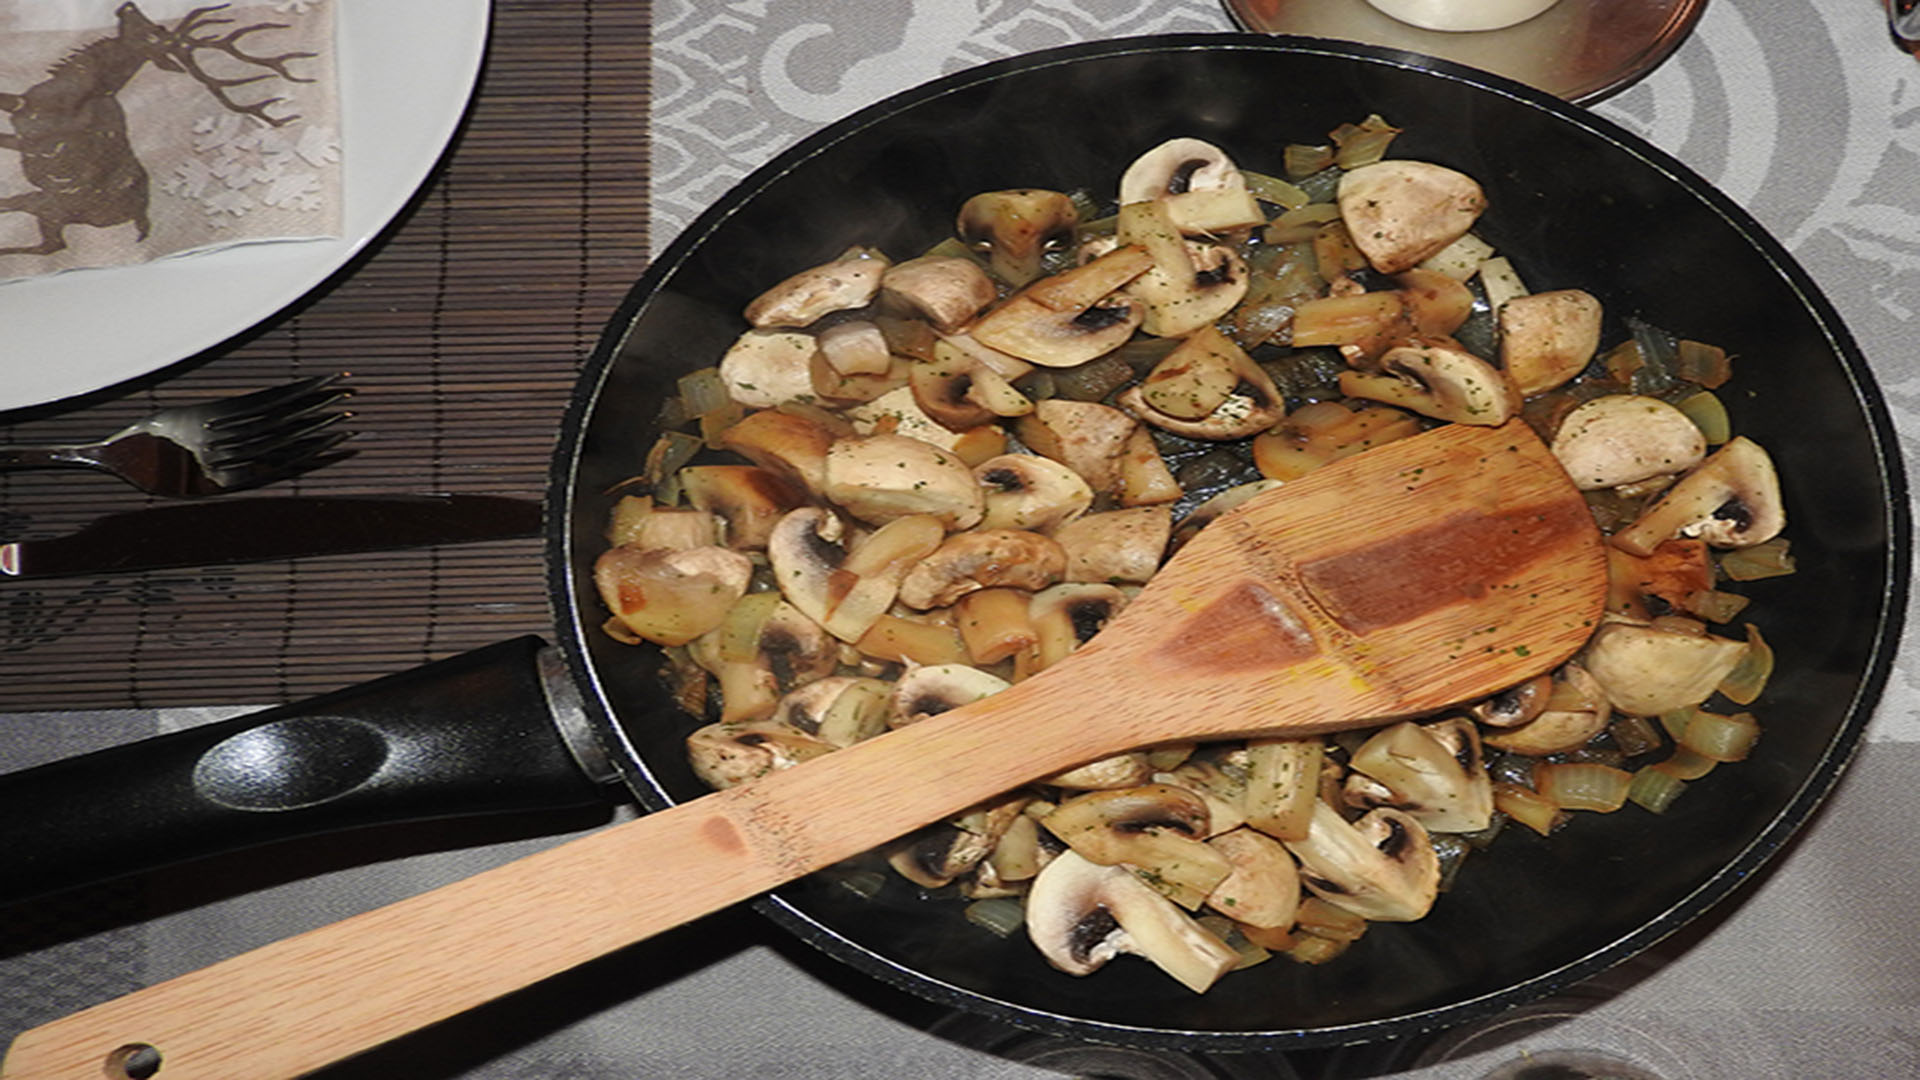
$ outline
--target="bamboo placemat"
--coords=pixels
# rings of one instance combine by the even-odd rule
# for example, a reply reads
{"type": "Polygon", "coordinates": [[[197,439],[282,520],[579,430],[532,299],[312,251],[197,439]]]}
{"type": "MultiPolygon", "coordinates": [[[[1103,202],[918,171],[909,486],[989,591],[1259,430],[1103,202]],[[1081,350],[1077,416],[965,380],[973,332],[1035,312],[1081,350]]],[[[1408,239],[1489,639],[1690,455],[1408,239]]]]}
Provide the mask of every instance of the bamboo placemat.
{"type": "MultiPolygon", "coordinates": [[[[648,184],[648,3],[644,0],[495,0],[489,53],[469,117],[441,166],[400,220],[353,265],[295,312],[128,390],[0,429],[0,442],[89,441],[161,407],[212,398],[328,371],[351,371],[354,457],[259,494],[474,492],[540,498],[552,448],[579,362],[591,351],[603,324],[646,263],[648,184]]],[[[518,634],[551,630],[538,539],[322,558],[221,569],[0,583],[0,712],[272,703],[338,688],[518,634]]],[[[104,514],[152,501],[108,476],[63,472],[0,474],[0,540],[62,534],[104,514]]]]}

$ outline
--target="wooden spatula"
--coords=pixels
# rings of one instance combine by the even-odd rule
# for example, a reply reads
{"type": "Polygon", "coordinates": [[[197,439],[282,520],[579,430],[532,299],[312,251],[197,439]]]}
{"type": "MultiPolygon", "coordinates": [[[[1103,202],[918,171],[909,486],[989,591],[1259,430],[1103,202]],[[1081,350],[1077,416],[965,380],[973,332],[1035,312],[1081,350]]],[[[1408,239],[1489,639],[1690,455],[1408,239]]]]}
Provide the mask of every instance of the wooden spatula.
{"type": "Polygon", "coordinates": [[[1127,748],[1202,737],[1319,732],[1429,712],[1499,690],[1558,665],[1587,640],[1604,606],[1606,559],[1583,499],[1533,433],[1517,422],[1498,429],[1452,426],[1368,451],[1252,500],[1200,532],[1097,639],[1056,667],[995,696],[781,772],[576,840],[476,877],[271,945],[32,1030],[16,1038],[0,1071],[3,1080],[98,1080],[103,1075],[185,1080],[272,1080],[308,1072],[881,844],[1019,784],[1127,748]]]}

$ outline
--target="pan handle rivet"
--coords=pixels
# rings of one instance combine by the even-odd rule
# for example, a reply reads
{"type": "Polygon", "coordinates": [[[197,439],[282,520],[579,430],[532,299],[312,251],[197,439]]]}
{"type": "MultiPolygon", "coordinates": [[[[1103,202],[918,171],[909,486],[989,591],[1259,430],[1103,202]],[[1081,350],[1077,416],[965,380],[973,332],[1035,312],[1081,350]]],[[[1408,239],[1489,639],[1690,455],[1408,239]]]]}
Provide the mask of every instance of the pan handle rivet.
{"type": "Polygon", "coordinates": [[[143,1043],[135,1043],[121,1046],[107,1057],[105,1075],[111,1080],[148,1080],[160,1071],[162,1064],[162,1055],[156,1047],[143,1043]]]}

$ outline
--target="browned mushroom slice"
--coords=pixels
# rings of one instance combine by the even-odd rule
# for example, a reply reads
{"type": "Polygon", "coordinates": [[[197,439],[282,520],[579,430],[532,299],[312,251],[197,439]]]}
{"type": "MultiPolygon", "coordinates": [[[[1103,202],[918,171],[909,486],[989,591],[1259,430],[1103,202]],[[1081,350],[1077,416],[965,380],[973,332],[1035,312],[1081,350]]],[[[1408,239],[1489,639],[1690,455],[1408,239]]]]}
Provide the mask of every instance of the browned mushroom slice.
{"type": "Polygon", "coordinates": [[[928,255],[897,264],[887,270],[882,280],[882,288],[887,295],[904,302],[923,315],[941,332],[957,330],[996,299],[999,293],[993,282],[975,261],[957,256],[928,255]]]}
{"type": "Polygon", "coordinates": [[[972,591],[995,586],[1010,586],[1034,592],[1060,580],[1065,568],[1066,555],[1060,544],[1036,532],[1008,529],[983,529],[959,533],[947,538],[940,547],[913,567],[901,582],[898,599],[907,606],[922,610],[950,605],[972,591]]]}
{"type": "Polygon", "coordinates": [[[688,758],[695,775],[714,790],[728,788],[792,766],[833,751],[835,747],[778,721],[763,719],[739,723],[717,723],[700,728],[687,737],[688,758]]]}
{"type": "Polygon", "coordinates": [[[595,563],[594,578],[603,601],[623,628],[643,639],[663,645],[682,645],[721,625],[734,602],[745,593],[753,566],[743,554],[716,546],[676,551],[612,548],[601,554],[595,563]]]}
{"type": "Polygon", "coordinates": [[[1117,235],[1121,243],[1140,247],[1150,255],[1154,265],[1127,284],[1127,292],[1147,305],[1140,327],[1147,333],[1164,337],[1182,337],[1223,317],[1243,299],[1250,285],[1246,264],[1232,248],[1222,244],[1193,242],[1184,238],[1162,202],[1124,204],[1118,215],[1117,235]]]}
{"type": "Polygon", "coordinates": [[[1258,927],[1284,929],[1293,925],[1302,892],[1296,862],[1281,842],[1253,829],[1240,828],[1213,836],[1207,843],[1226,857],[1233,870],[1208,896],[1206,905],[1236,921],[1258,927]]]}
{"type": "Polygon", "coordinates": [[[857,642],[884,616],[894,599],[901,580],[912,566],[937,548],[946,532],[939,519],[925,515],[910,515],[896,519],[856,542],[839,516],[821,507],[804,507],[788,513],[776,526],[768,542],[768,556],[778,588],[797,608],[844,642],[857,642]]]}
{"type": "Polygon", "coordinates": [[[773,409],[764,409],[747,415],[722,432],[717,441],[718,448],[738,453],[759,466],[796,482],[807,492],[819,498],[824,485],[826,455],[836,434],[818,421],[773,409]]]}
{"type": "Polygon", "coordinates": [[[1221,441],[1243,438],[1265,432],[1285,417],[1285,401],[1270,377],[1242,348],[1210,325],[1194,331],[1184,342],[1158,364],[1145,380],[1119,394],[1118,404],[1147,423],[1185,437],[1221,441]],[[1162,408],[1161,404],[1171,405],[1178,413],[1162,408]]]}
{"type": "Polygon", "coordinates": [[[1569,662],[1547,679],[1549,688],[1541,697],[1539,710],[1523,722],[1487,734],[1483,739],[1486,745],[1509,752],[1529,756],[1542,756],[1573,751],[1583,746],[1605,729],[1612,716],[1612,709],[1603,687],[1579,664],[1569,662]]]}
{"type": "Polygon", "coordinates": [[[1026,447],[1068,467],[1081,477],[1096,495],[1117,492],[1121,478],[1121,462],[1138,422],[1120,410],[1096,402],[1050,399],[1036,402],[1033,413],[1017,421],[1016,432],[1026,447]]]}
{"type": "Polygon", "coordinates": [[[984,514],[979,526],[990,529],[1023,529],[1046,533],[1086,512],[1093,500],[1093,491],[1082,476],[1064,463],[1036,454],[1001,454],[975,465],[973,472],[984,493],[984,514]]]}
{"type": "Polygon", "coordinates": [[[1057,529],[1053,537],[1067,553],[1066,577],[1067,581],[1113,583],[1145,583],[1161,565],[1171,536],[1171,511],[1163,505],[1121,509],[1085,515],[1057,529]]]}
{"type": "Polygon", "coordinates": [[[827,454],[824,495],[858,519],[877,524],[910,515],[933,515],[952,528],[968,528],[978,522],[984,510],[984,497],[971,472],[955,455],[934,445],[907,436],[883,434],[837,440],[827,454]]]}
{"type": "MultiPolygon", "coordinates": [[[[1349,763],[1354,775],[1367,777],[1383,786],[1389,796],[1385,804],[1408,812],[1431,830],[1450,832],[1473,832],[1489,827],[1493,808],[1491,782],[1484,765],[1478,733],[1470,721],[1457,718],[1426,724],[1403,722],[1378,730],[1352,753],[1349,763]]],[[[1351,803],[1362,806],[1382,805],[1370,796],[1351,803]]]]}
{"type": "Polygon", "coordinates": [[[1082,266],[1036,281],[972,323],[970,338],[987,347],[1045,367],[1071,367],[1096,358],[1127,342],[1146,314],[1138,302],[1114,295],[1119,288],[1148,270],[1154,261],[1143,249],[1128,246],[1119,248],[1082,266]]]}
{"type": "Polygon", "coordinates": [[[698,509],[712,513],[724,521],[726,546],[747,551],[764,548],[779,519],[805,502],[804,494],[798,486],[769,470],[753,466],[727,465],[686,466],[679,474],[683,490],[691,504],[698,509]]]}
{"type": "Polygon", "coordinates": [[[1041,820],[1041,824],[1080,855],[1099,864],[1124,864],[1136,869],[1151,887],[1191,911],[1232,871],[1227,857],[1207,845],[1207,808],[1205,802],[1187,789],[1171,785],[1151,783],[1129,788],[1088,792],[1066,800],[1041,820]]]}
{"type": "Polygon", "coordinates": [[[1379,372],[1343,371],[1340,376],[1341,391],[1351,396],[1380,401],[1449,422],[1498,427],[1519,411],[1519,397],[1501,371],[1463,349],[1437,344],[1400,346],[1388,350],[1381,358],[1379,372]]]}
{"type": "Polygon", "coordinates": [[[985,252],[993,272],[1009,285],[1019,288],[1040,276],[1043,257],[1051,245],[1067,242],[1080,217],[1071,198],[1061,192],[1038,189],[1017,189],[981,193],[965,201],[958,214],[955,231],[962,240],[985,252]]]}
{"type": "Polygon", "coordinates": [[[896,680],[890,699],[889,726],[899,727],[947,712],[1007,689],[1011,685],[997,676],[966,664],[950,663],[915,667],[896,680]]]}

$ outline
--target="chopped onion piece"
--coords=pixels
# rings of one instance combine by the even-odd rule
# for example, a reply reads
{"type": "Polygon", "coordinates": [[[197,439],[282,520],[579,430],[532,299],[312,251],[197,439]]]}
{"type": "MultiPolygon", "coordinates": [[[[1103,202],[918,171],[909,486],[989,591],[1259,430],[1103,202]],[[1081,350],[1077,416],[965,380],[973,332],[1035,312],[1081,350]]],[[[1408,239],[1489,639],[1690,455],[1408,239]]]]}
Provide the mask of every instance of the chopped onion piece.
{"type": "Polygon", "coordinates": [[[1541,763],[1535,769],[1535,781],[1539,794],[1563,809],[1611,812],[1620,809],[1627,799],[1633,775],[1621,769],[1590,762],[1570,762],[1566,763],[1541,763]]]}
{"type": "Polygon", "coordinates": [[[1719,692],[1737,704],[1748,705],[1758,699],[1770,678],[1774,667],[1774,653],[1755,625],[1747,624],[1748,647],[1740,661],[1718,686],[1719,692]]]}
{"type": "Polygon", "coordinates": [[[710,366],[695,370],[679,378],[677,382],[677,389],[682,400],[685,414],[690,417],[703,416],[730,403],[731,399],[726,384],[717,367],[710,366]]]}
{"type": "Polygon", "coordinates": [[[968,904],[964,910],[965,917],[968,921],[989,931],[1002,938],[1010,937],[1021,929],[1024,923],[1024,910],[1022,901],[1015,897],[991,897],[968,904]]]}
{"type": "Polygon", "coordinates": [[[1567,819],[1563,811],[1553,802],[1532,789],[1509,783],[1494,783],[1495,808],[1544,836],[1548,835],[1567,819]]]}
{"type": "Polygon", "coordinates": [[[1720,445],[1730,440],[1732,436],[1730,419],[1724,404],[1717,395],[1704,390],[1679,401],[1675,406],[1700,429],[1708,445],[1720,445]]]}
{"type": "Polygon", "coordinates": [[[1684,791],[1686,783],[1675,775],[1652,766],[1640,768],[1634,775],[1628,791],[1628,799],[1637,805],[1656,814],[1665,812],[1676,798],[1684,791]]]}
{"type": "Polygon", "coordinates": [[[1736,581],[1751,581],[1793,574],[1796,568],[1790,553],[1788,540],[1778,537],[1763,543],[1727,552],[1720,557],[1720,568],[1727,578],[1736,581]]]}
{"type": "Polygon", "coordinates": [[[1759,737],[1759,726],[1750,714],[1742,713],[1727,715],[1695,710],[1679,740],[1681,746],[1716,762],[1731,762],[1744,760],[1759,737]]]}
{"type": "Polygon", "coordinates": [[[1680,745],[1669,758],[1647,767],[1667,773],[1680,780],[1696,780],[1708,774],[1719,763],[1680,745]]]}

